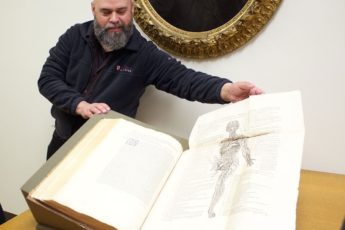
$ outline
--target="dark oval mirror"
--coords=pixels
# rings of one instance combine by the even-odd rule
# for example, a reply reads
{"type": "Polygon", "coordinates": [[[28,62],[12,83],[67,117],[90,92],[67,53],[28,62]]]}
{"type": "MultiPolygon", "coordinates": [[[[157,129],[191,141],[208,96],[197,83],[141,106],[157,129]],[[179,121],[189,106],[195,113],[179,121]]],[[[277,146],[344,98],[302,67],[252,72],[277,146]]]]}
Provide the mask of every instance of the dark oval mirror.
{"type": "Polygon", "coordinates": [[[158,14],[161,17],[167,22],[176,27],[180,29],[192,32],[201,32],[210,30],[214,29],[223,25],[232,19],[244,6],[247,0],[168,0],[149,0],[149,1],[153,8],[158,14]]]}
{"type": "Polygon", "coordinates": [[[158,46],[175,55],[192,58],[204,58],[215,57],[229,53],[245,44],[252,38],[265,26],[276,11],[282,0],[135,0],[135,10],[134,17],[137,23],[141,28],[158,46]]]}

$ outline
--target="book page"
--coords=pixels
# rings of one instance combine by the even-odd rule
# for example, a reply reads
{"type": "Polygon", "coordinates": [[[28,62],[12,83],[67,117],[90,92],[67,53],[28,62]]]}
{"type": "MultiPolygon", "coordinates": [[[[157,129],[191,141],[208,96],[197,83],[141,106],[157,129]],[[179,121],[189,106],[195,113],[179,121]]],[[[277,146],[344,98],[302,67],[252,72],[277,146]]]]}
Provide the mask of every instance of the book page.
{"type": "Polygon", "coordinates": [[[257,96],[241,102],[229,105],[200,117],[193,129],[190,140],[191,149],[184,153],[145,223],[143,229],[246,229],[253,229],[259,226],[263,229],[294,229],[299,177],[303,147],[304,129],[302,109],[298,92],[257,96]]]}
{"type": "MultiPolygon", "coordinates": [[[[102,119],[98,125],[108,128],[107,134],[96,144],[80,146],[76,146],[63,162],[55,169],[30,196],[39,200],[52,200],[73,210],[120,229],[138,229],[141,225],[174,166],[181,155],[182,147],[175,139],[167,135],[123,120],[115,121],[111,119],[102,119]],[[49,181],[50,177],[60,178],[60,187],[47,193],[43,192],[57,181],[49,181]],[[66,179],[63,175],[66,170],[72,171],[66,179]],[[74,165],[69,162],[74,159],[74,165]]],[[[94,141],[89,138],[90,143],[94,141]]]]}
{"type": "Polygon", "coordinates": [[[302,105],[300,99],[300,93],[296,91],[285,93],[267,94],[251,97],[245,100],[229,105],[217,110],[204,114],[198,118],[194,126],[189,139],[189,144],[190,148],[198,146],[217,143],[227,135],[226,127],[232,125],[228,123],[232,123],[238,126],[236,132],[237,137],[250,137],[274,132],[287,131],[304,131],[304,126],[302,105]]]}

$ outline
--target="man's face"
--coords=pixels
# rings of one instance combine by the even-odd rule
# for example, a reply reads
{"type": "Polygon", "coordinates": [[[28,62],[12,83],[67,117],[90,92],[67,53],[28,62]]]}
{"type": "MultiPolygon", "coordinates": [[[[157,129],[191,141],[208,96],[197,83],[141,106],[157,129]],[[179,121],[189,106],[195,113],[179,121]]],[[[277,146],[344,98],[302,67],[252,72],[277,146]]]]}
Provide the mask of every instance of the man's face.
{"type": "Polygon", "coordinates": [[[100,42],[102,46],[106,51],[110,51],[114,50],[119,49],[126,45],[132,33],[133,29],[132,17],[133,13],[134,7],[131,0],[94,0],[92,3],[92,10],[94,17],[94,24],[95,34],[97,38],[100,42]]]}

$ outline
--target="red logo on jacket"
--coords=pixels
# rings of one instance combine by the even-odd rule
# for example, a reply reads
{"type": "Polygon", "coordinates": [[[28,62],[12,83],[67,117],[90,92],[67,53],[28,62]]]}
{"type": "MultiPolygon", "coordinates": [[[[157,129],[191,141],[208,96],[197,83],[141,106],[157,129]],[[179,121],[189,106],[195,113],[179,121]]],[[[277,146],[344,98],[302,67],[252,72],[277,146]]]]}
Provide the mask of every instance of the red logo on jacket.
{"type": "Polygon", "coordinates": [[[123,66],[119,65],[116,65],[115,68],[116,71],[119,72],[123,72],[132,73],[132,68],[129,67],[124,65],[123,66]]]}

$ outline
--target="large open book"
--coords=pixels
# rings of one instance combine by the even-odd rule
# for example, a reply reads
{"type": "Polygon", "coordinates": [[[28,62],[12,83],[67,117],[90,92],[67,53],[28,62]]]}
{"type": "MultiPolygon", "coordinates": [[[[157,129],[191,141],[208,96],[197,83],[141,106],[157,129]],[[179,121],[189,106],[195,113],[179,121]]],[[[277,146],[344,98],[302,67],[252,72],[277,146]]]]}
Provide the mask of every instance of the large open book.
{"type": "Polygon", "coordinates": [[[205,229],[295,229],[295,218],[304,134],[304,125],[300,93],[295,91],[286,93],[268,94],[253,97],[237,103],[227,105],[215,111],[200,116],[195,123],[189,139],[189,149],[184,152],[180,143],[172,136],[144,127],[123,119],[101,119],[69,152],[66,156],[29,195],[30,198],[84,224],[85,228],[130,230],[205,229]]]}

